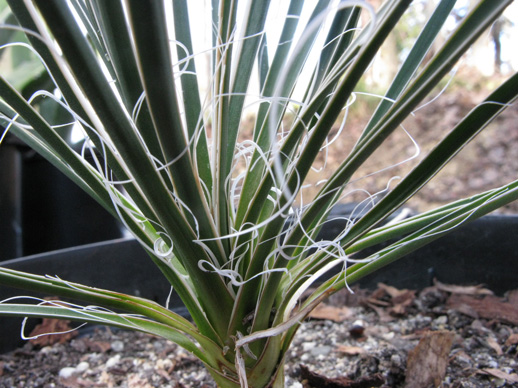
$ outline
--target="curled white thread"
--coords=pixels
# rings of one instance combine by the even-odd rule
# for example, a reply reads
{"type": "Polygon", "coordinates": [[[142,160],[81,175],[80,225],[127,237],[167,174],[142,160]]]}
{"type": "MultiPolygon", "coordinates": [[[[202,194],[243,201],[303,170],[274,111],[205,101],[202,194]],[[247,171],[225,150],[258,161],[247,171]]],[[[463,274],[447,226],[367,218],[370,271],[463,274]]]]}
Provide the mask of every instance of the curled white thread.
{"type": "Polygon", "coordinates": [[[288,270],[285,268],[279,268],[269,269],[258,273],[246,280],[242,280],[242,275],[238,272],[234,270],[228,269],[222,269],[218,268],[210,262],[206,260],[198,260],[198,266],[202,271],[207,272],[212,272],[216,273],[221,276],[229,279],[232,285],[239,287],[254,279],[262,276],[268,273],[279,272],[283,272],[287,274],[288,270]],[[204,268],[206,264],[210,269],[204,268]]]}
{"type": "Polygon", "coordinates": [[[174,248],[171,240],[169,236],[162,232],[158,232],[159,238],[155,240],[153,250],[156,256],[162,257],[163,258],[167,257],[172,254],[174,248]],[[166,242],[162,236],[166,236],[169,240],[169,243],[166,243],[166,242]]]}
{"type": "MultiPolygon", "coordinates": [[[[16,297],[11,297],[0,301],[0,304],[9,302],[14,300],[23,299],[38,301],[37,306],[41,306],[48,305],[83,315],[87,319],[91,319],[99,322],[103,322],[109,325],[114,323],[111,320],[94,315],[95,312],[103,312],[116,315],[121,318],[126,322],[125,327],[135,329],[139,329],[139,325],[129,320],[130,317],[140,317],[140,315],[130,314],[118,314],[106,308],[98,306],[83,306],[68,302],[57,300],[47,300],[40,298],[28,296],[18,296],[16,297]]],[[[86,322],[73,329],[64,331],[44,333],[33,336],[26,336],[24,332],[29,317],[25,317],[22,322],[21,330],[20,334],[22,339],[26,340],[35,339],[43,336],[69,333],[74,331],[87,324],[86,322]]]]}

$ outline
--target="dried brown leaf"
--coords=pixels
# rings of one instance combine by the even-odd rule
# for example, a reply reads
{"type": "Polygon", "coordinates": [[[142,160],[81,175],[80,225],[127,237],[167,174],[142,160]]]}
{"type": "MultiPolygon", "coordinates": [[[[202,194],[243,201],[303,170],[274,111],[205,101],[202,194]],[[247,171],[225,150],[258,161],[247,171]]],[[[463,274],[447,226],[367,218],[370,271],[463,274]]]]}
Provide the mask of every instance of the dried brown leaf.
{"type": "Polygon", "coordinates": [[[505,343],[505,346],[509,346],[513,345],[518,344],[518,334],[516,333],[512,333],[507,339],[505,343]]]}
{"type": "Polygon", "coordinates": [[[508,291],[506,294],[508,302],[515,305],[518,305],[518,289],[516,289],[514,290],[508,291]]]}
{"type": "Polygon", "coordinates": [[[309,317],[315,319],[330,320],[336,322],[342,322],[351,317],[351,310],[346,307],[338,307],[330,306],[325,304],[321,304],[309,314],[309,317]]]}
{"type": "Polygon", "coordinates": [[[59,381],[60,385],[64,388],[87,388],[100,387],[99,385],[91,381],[83,379],[79,377],[75,376],[72,376],[65,379],[66,378],[60,378],[59,381]]]}
{"type": "Polygon", "coordinates": [[[469,309],[478,316],[482,318],[501,321],[502,322],[518,325],[518,306],[502,301],[502,299],[494,296],[487,296],[481,299],[473,297],[469,295],[453,294],[448,298],[447,306],[461,312],[466,314],[469,309]]]}
{"type": "Polygon", "coordinates": [[[435,281],[435,287],[440,290],[454,294],[475,295],[493,295],[492,291],[483,287],[482,285],[470,286],[466,286],[454,285],[444,284],[436,280],[435,281]]]}
{"type": "Polygon", "coordinates": [[[365,304],[376,312],[381,322],[389,322],[394,320],[395,318],[389,314],[386,310],[371,303],[367,302],[365,304]]]}
{"type": "Polygon", "coordinates": [[[388,307],[392,306],[389,311],[390,315],[399,316],[406,314],[407,308],[415,299],[416,291],[405,289],[398,289],[392,286],[387,285],[383,283],[378,283],[378,289],[374,292],[372,297],[367,300],[372,304],[388,307]],[[389,302],[382,300],[379,300],[387,294],[390,298],[389,302]]]}
{"type": "Polygon", "coordinates": [[[500,379],[506,380],[507,383],[518,383],[518,374],[514,373],[510,374],[495,368],[486,368],[481,370],[482,373],[487,374],[500,379]]]}
{"type": "MultiPolygon", "coordinates": [[[[62,344],[77,336],[78,332],[72,331],[71,321],[67,320],[47,318],[43,318],[41,323],[35,326],[31,332],[29,337],[36,337],[29,340],[33,345],[42,346],[40,347],[49,346],[58,343],[62,344]]],[[[50,302],[47,303],[55,306],[64,305],[57,297],[46,297],[43,299],[50,302]]]]}
{"type": "Polygon", "coordinates": [[[448,357],[453,341],[454,333],[447,331],[436,331],[426,333],[415,348],[410,351],[408,355],[406,379],[405,382],[405,388],[429,388],[439,386],[444,377],[448,363],[448,357]]]}
{"type": "Polygon", "coordinates": [[[494,350],[495,351],[497,355],[502,355],[503,353],[502,349],[498,343],[494,338],[490,337],[489,336],[486,340],[486,342],[490,348],[494,350]]]}
{"type": "Polygon", "coordinates": [[[416,290],[405,290],[405,292],[400,293],[398,296],[393,298],[392,301],[395,305],[400,305],[407,306],[411,304],[415,299],[416,290]]]}
{"type": "Polygon", "coordinates": [[[363,303],[366,304],[370,304],[385,307],[389,307],[393,304],[392,303],[374,298],[370,297],[372,298],[366,298],[363,303]]]}
{"type": "Polygon", "coordinates": [[[73,329],[69,320],[67,320],[44,318],[41,323],[37,325],[30,333],[30,337],[40,336],[29,340],[33,345],[42,346],[40,347],[49,346],[58,343],[62,344],[77,336],[77,331],[69,331],[73,329]],[[52,334],[57,333],[59,334],[52,334]]]}
{"type": "Polygon", "coordinates": [[[367,353],[366,352],[365,348],[355,346],[339,345],[336,347],[336,351],[344,354],[350,356],[358,355],[367,353]]]}
{"type": "Polygon", "coordinates": [[[392,298],[397,298],[407,293],[410,290],[404,289],[400,290],[392,286],[387,285],[383,283],[378,283],[377,287],[383,290],[392,298]]]}

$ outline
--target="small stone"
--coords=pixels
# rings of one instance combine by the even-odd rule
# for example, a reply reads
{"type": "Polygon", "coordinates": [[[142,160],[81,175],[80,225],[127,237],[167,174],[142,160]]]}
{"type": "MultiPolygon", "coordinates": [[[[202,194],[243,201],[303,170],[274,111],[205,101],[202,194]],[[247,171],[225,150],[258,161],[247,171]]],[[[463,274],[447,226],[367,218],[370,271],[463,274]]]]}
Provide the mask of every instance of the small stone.
{"type": "Polygon", "coordinates": [[[448,322],[448,316],[444,315],[441,315],[433,321],[432,326],[435,329],[445,329],[446,325],[448,322]]]}
{"type": "Polygon", "coordinates": [[[315,347],[309,352],[314,356],[323,356],[327,355],[331,352],[332,348],[329,346],[323,345],[325,346],[321,346],[315,347]]]}
{"type": "Polygon", "coordinates": [[[40,353],[44,354],[48,354],[53,353],[55,352],[53,348],[54,347],[49,346],[45,346],[40,349],[40,353]]]}
{"type": "Polygon", "coordinates": [[[395,334],[394,332],[387,332],[389,333],[384,333],[382,336],[382,338],[388,341],[392,340],[393,338],[394,340],[395,334]]]}
{"type": "Polygon", "coordinates": [[[63,367],[59,372],[59,377],[63,378],[64,379],[70,378],[72,376],[76,373],[76,368],[72,367],[63,367]]]}
{"type": "Polygon", "coordinates": [[[492,381],[493,386],[497,388],[504,387],[508,384],[507,383],[505,379],[497,378],[493,378],[492,381]]]}
{"type": "Polygon", "coordinates": [[[361,320],[355,320],[349,330],[349,332],[351,336],[355,338],[359,338],[363,336],[365,329],[365,322],[361,320]]]}
{"type": "Polygon", "coordinates": [[[173,367],[173,364],[171,360],[169,359],[158,359],[156,362],[156,366],[158,369],[162,369],[167,370],[173,367]]]}
{"type": "Polygon", "coordinates": [[[303,344],[302,343],[302,347],[304,352],[311,351],[316,346],[315,342],[307,342],[303,344]]]}
{"type": "Polygon", "coordinates": [[[162,350],[164,348],[164,344],[163,343],[159,341],[155,341],[153,344],[154,350],[158,352],[162,350]]]}
{"type": "Polygon", "coordinates": [[[399,354],[393,354],[390,359],[391,365],[391,366],[396,367],[400,367],[402,366],[402,362],[401,357],[399,354]]]}
{"type": "Polygon", "coordinates": [[[124,348],[124,344],[122,341],[116,340],[111,343],[111,349],[116,352],[121,352],[124,348]]]}
{"type": "Polygon", "coordinates": [[[90,368],[90,366],[88,362],[83,361],[78,364],[75,369],[77,373],[82,373],[86,371],[90,368]]]}
{"type": "Polygon", "coordinates": [[[480,320],[476,319],[471,323],[470,327],[474,330],[481,333],[484,332],[489,332],[489,331],[483,324],[480,320]]]}
{"type": "Polygon", "coordinates": [[[111,368],[115,366],[119,363],[120,359],[120,355],[116,355],[116,356],[109,358],[106,363],[106,368],[111,368]]]}

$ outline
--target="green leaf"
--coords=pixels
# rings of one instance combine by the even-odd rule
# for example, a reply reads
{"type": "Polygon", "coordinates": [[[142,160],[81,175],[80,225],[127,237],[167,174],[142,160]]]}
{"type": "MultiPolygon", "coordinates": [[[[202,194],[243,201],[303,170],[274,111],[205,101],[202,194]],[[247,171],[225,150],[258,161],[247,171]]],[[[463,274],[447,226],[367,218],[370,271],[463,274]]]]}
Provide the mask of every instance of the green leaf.
{"type": "Polygon", "coordinates": [[[503,110],[518,98],[518,73],[515,73],[496,90],[474,109],[458,124],[451,131],[401,182],[353,226],[344,239],[343,244],[347,246],[371,227],[388,216],[410,198],[432,178],[469,142],[481,131],[503,110]]]}
{"type": "Polygon", "coordinates": [[[452,0],[442,0],[438,5],[435,11],[426,24],[393,81],[384,98],[380,103],[363,132],[359,140],[363,139],[390,108],[392,101],[397,99],[413,77],[426,55],[447,19],[456,2],[452,0]]]}

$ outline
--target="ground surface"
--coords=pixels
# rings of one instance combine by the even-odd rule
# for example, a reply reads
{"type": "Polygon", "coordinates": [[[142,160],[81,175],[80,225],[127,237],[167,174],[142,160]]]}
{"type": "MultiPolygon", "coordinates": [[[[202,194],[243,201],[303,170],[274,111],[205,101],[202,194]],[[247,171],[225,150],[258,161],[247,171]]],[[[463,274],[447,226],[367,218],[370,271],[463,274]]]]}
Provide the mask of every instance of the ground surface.
{"type": "MultiPolygon", "coordinates": [[[[358,291],[353,295],[344,293],[336,295],[303,324],[288,355],[286,370],[286,387],[294,388],[345,387],[426,387],[426,380],[439,382],[441,388],[474,387],[507,387],[518,386],[518,291],[509,292],[505,297],[496,297],[483,288],[437,285],[419,292],[396,289],[382,285],[374,292],[358,291]]],[[[0,355],[0,387],[78,387],[125,387],[138,388],[161,387],[215,387],[210,377],[195,359],[169,341],[137,333],[98,329],[91,333],[66,340],[62,343],[37,345],[30,343],[12,353],[0,355]]],[[[43,338],[58,340],[57,336],[43,338]]]]}

